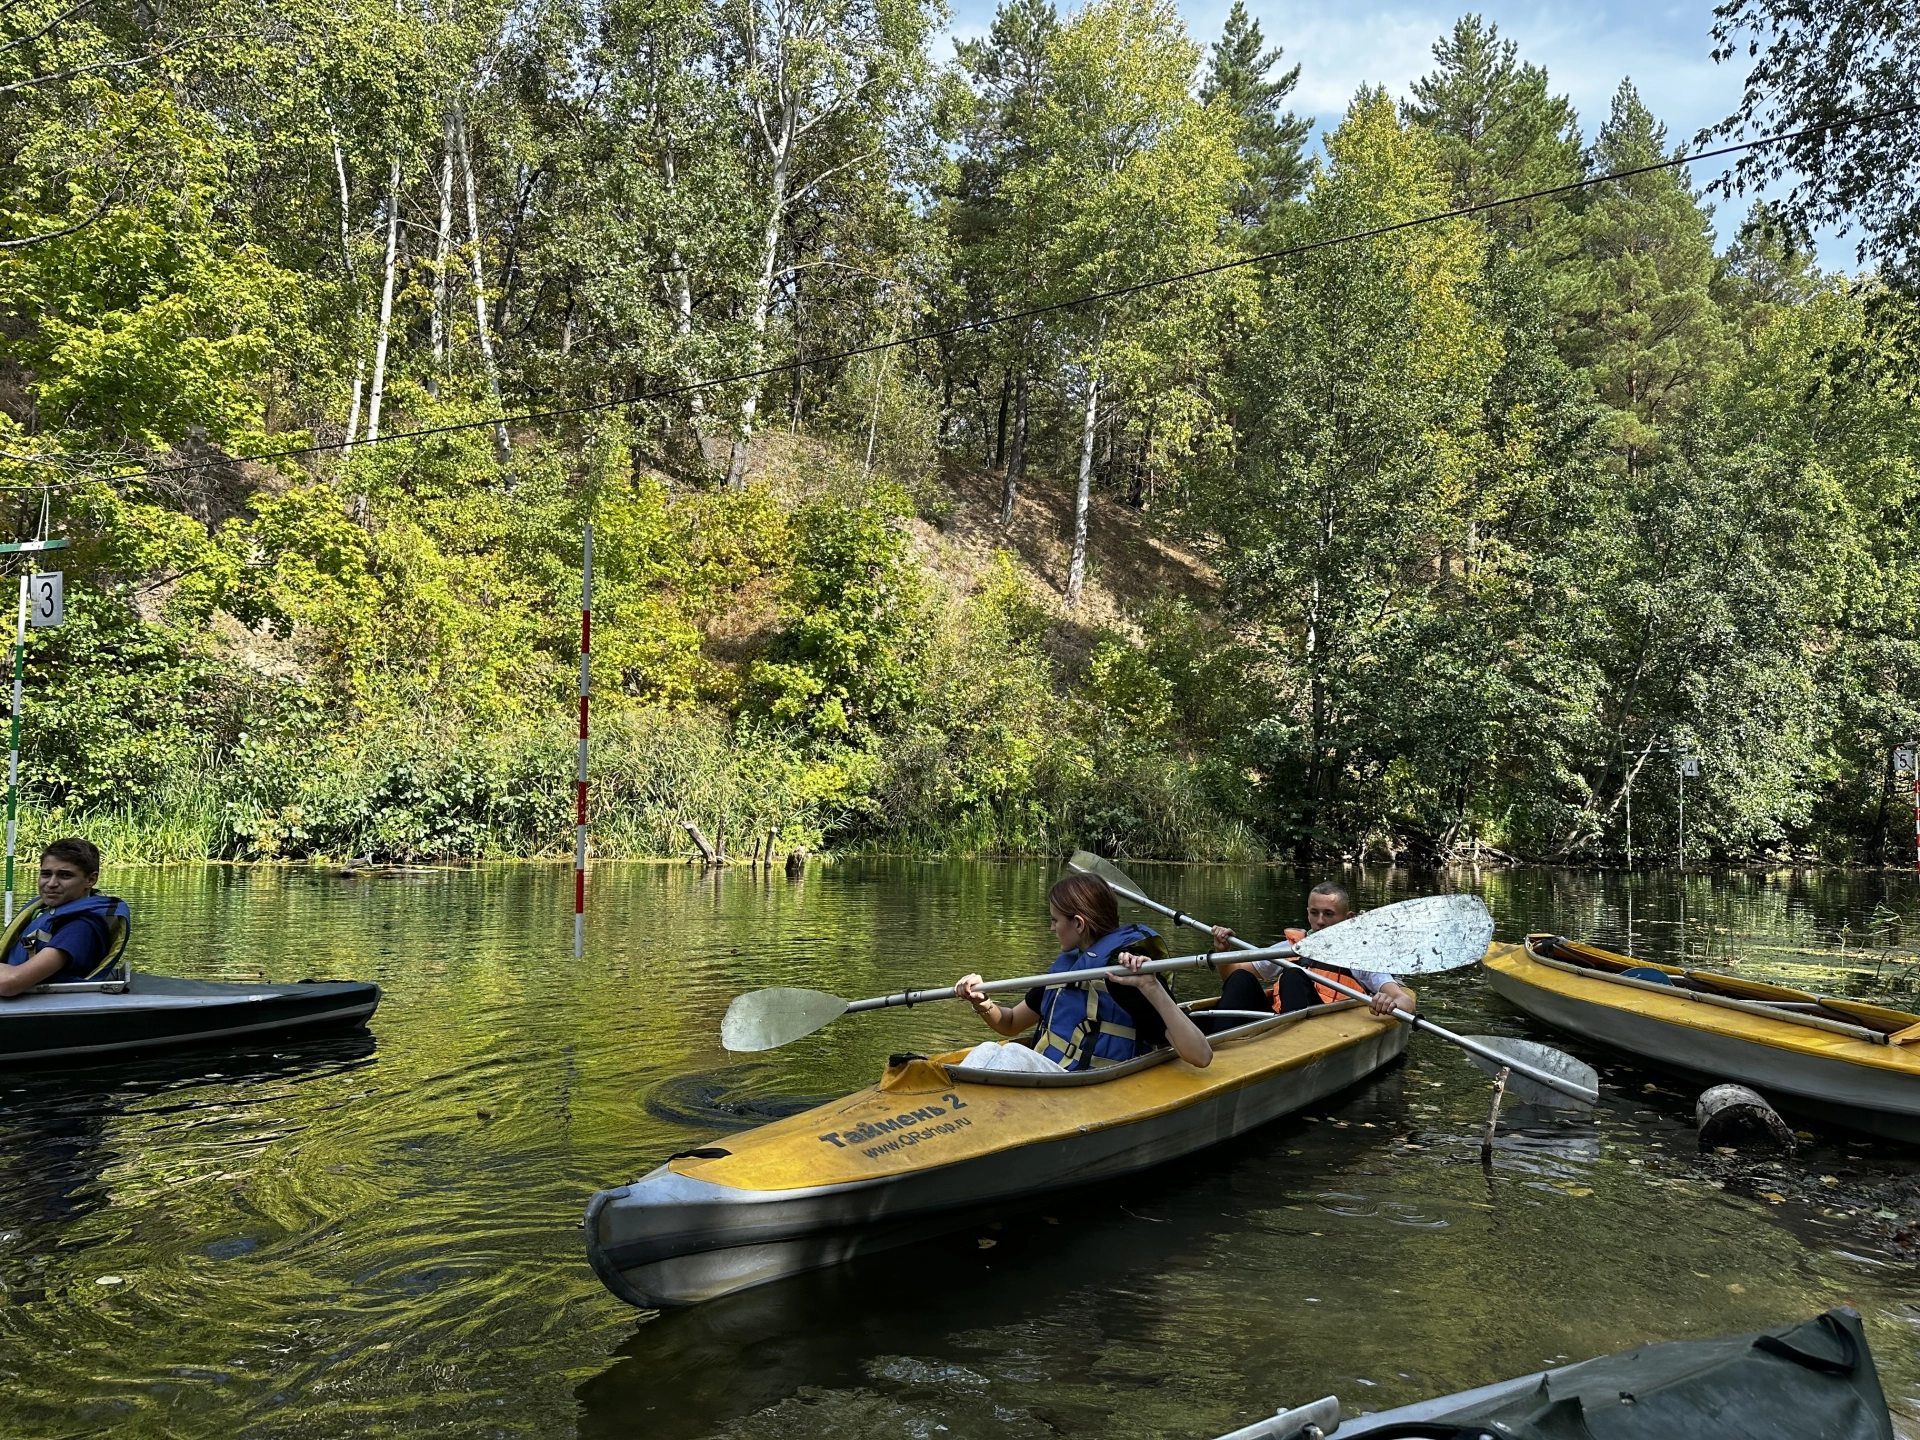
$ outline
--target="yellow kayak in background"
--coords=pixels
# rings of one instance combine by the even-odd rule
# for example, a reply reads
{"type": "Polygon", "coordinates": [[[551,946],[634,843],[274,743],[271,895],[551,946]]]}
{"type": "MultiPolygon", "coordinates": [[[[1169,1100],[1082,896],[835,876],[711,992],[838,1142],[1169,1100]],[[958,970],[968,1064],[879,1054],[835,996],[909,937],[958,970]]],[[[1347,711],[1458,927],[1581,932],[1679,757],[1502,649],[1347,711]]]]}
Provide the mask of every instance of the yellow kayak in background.
{"type": "Polygon", "coordinates": [[[1404,1053],[1410,1029],[1355,1000],[1261,1020],[1212,1037],[1212,1065],[1198,1070],[1163,1049],[1106,1069],[1050,1075],[969,1070],[959,1064],[966,1051],[935,1057],[896,1057],[879,1083],[795,1116],[680,1154],[632,1183],[595,1194],[585,1215],[589,1259],[610,1291],[633,1305],[651,1308],[691,1304],[966,1224],[966,1212],[1141,1171],[1218,1143],[1349,1087],[1404,1053]]]}
{"type": "Polygon", "coordinates": [[[1780,1109],[1801,1111],[1867,1132],[1920,1143],[1920,1014],[1700,970],[1645,962],[1553,936],[1533,935],[1522,945],[1494,945],[1481,964],[1495,992],[1549,1025],[1666,1068],[1717,1081],[1736,1081],[1760,1092],[1780,1109]]]}

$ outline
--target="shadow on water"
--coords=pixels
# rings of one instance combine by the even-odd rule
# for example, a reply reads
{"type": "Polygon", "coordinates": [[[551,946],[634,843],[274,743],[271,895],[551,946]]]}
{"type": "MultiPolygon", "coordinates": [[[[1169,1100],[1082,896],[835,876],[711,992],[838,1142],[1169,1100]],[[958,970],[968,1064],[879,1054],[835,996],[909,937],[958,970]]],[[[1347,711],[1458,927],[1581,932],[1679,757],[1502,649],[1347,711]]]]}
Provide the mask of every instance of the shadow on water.
{"type": "Polygon", "coordinates": [[[59,1242],[58,1227],[100,1210],[113,1196],[102,1177],[108,1167],[126,1158],[109,1140],[115,1126],[136,1109],[153,1119],[191,1115],[207,1102],[197,1093],[209,1086],[238,1087],[328,1079],[371,1065],[378,1049],[374,1035],[364,1031],[237,1049],[190,1049],[89,1066],[45,1065],[0,1076],[0,1239],[10,1242],[1,1250],[0,1287],[14,1304],[28,1304],[44,1297],[43,1289],[20,1275],[59,1242]]]}
{"type": "Polygon", "coordinates": [[[774,1075],[776,1067],[771,1063],[735,1066],[723,1071],[691,1073],[667,1078],[648,1092],[644,1105],[648,1114],[661,1122],[687,1129],[735,1132],[780,1120],[822,1104],[830,1097],[772,1095],[754,1092],[774,1075]]]}

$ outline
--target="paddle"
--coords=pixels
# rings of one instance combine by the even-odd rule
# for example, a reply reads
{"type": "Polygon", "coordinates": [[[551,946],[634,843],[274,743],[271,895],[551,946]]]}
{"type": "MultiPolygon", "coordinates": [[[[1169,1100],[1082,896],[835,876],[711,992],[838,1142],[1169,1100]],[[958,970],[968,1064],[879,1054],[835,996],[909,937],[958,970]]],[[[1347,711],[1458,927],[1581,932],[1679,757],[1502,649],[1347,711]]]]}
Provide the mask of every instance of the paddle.
{"type": "MultiPolygon", "coordinates": [[[[1391,969],[1402,974],[1431,973],[1471,964],[1484,953],[1491,934],[1491,921],[1482,905],[1470,896],[1423,897],[1387,906],[1315,934],[1303,942],[1256,949],[1241,943],[1240,959],[1274,959],[1286,963],[1296,955],[1344,968],[1391,969]]],[[[726,1050],[747,1052],[774,1049],[822,1029],[842,1015],[957,998],[951,985],[852,1001],[818,991],[782,987],[753,992],[733,1000],[722,1023],[721,1039],[726,1050]]],[[[978,988],[989,994],[1080,984],[1097,977],[1125,976],[1125,967],[1032,975],[987,982],[978,988]]],[[[1197,954],[1146,963],[1140,974],[1213,966],[1213,954],[1197,954]]],[[[1125,897],[1171,914],[1139,894],[1125,878],[1115,889],[1125,897]]]]}
{"type": "MultiPolygon", "coordinates": [[[[1310,934],[1295,946],[1261,949],[1238,937],[1232,939],[1240,960],[1273,959],[1284,966],[1304,970],[1291,956],[1349,969],[1365,969],[1405,975],[1442,972],[1478,962],[1492,939],[1492,918],[1476,896],[1427,896],[1392,904],[1310,934]],[[1356,943],[1341,944],[1340,932],[1367,922],[1375,922],[1356,943]],[[1350,952],[1357,958],[1334,958],[1350,952]]],[[[1551,1091],[1591,1107],[1598,1099],[1598,1073],[1574,1058],[1534,1042],[1495,1037],[1464,1038],[1418,1015],[1395,1008],[1393,1017],[1462,1048],[1488,1073],[1510,1069],[1509,1087],[1524,1100],[1537,1104],[1551,1091]]],[[[1148,898],[1124,871],[1090,852],[1079,851],[1068,860],[1069,868],[1100,877],[1117,895],[1192,928],[1212,933],[1210,924],[1148,898]]],[[[1314,974],[1313,981],[1355,999],[1370,1000],[1364,992],[1314,974]]]]}

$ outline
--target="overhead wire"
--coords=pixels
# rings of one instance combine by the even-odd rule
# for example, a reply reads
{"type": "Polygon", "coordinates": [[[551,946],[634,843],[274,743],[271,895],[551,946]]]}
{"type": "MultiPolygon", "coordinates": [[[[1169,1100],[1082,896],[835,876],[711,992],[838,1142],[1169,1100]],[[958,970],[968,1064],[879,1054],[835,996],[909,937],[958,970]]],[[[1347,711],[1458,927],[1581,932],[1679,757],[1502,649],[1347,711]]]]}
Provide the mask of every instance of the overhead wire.
{"type": "MultiPolygon", "coordinates": [[[[232,455],[53,482],[38,482],[26,488],[66,488],[87,483],[135,481],[203,470],[213,464],[261,463],[510,425],[523,425],[652,403],[980,331],[1135,295],[1159,288],[1541,200],[1844,128],[1871,125],[1920,111],[1920,102],[1653,162],[1532,191],[1391,222],[1033,306],[917,331],[903,336],[654,389],[614,399],[390,432],[375,438],[343,439],[250,454],[232,455]]],[[[18,463],[71,471],[85,465],[73,458],[5,457],[18,463]]]]}

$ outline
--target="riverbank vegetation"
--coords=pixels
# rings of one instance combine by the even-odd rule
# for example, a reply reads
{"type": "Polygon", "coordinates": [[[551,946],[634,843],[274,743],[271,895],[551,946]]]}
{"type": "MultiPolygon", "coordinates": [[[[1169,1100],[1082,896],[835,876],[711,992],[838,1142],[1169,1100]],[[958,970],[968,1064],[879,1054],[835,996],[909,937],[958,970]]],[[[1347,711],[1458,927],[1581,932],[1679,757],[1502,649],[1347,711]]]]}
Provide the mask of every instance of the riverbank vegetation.
{"type": "Polygon", "coordinates": [[[1592,864],[1675,852],[1684,754],[1687,850],[1697,857],[1895,863],[1904,853],[1906,791],[1891,752],[1920,729],[1920,427],[1911,387],[1912,288],[1889,249],[1857,277],[1821,272],[1790,209],[1753,206],[1723,244],[1671,137],[1624,80],[1606,116],[1583,117],[1487,22],[1463,18],[1406,95],[1364,88],[1339,117],[1289,113],[1296,76],[1241,5],[1204,47],[1163,0],[1005,0],[989,35],[951,46],[927,0],[528,0],[479,6],[21,2],[0,13],[0,473],[16,534],[66,534],[67,623],[29,641],[24,772],[27,835],[86,829],[122,858],[517,855],[569,849],[581,525],[595,522],[593,831],[600,854],[679,853],[690,820],[737,857],[834,846],[965,854],[1100,848],[1190,858],[1509,855],[1592,864]],[[1414,229],[1399,222],[1549,189],[1556,193],[1414,229]]]}

